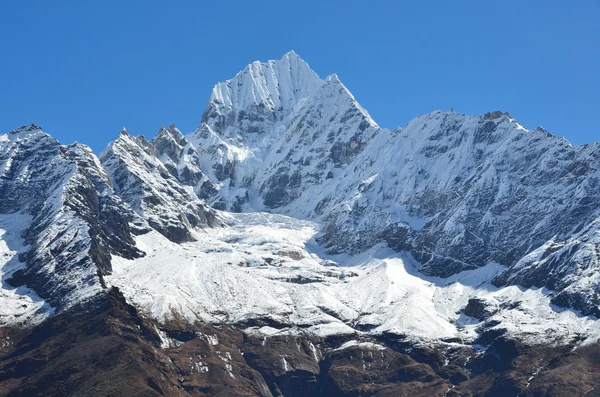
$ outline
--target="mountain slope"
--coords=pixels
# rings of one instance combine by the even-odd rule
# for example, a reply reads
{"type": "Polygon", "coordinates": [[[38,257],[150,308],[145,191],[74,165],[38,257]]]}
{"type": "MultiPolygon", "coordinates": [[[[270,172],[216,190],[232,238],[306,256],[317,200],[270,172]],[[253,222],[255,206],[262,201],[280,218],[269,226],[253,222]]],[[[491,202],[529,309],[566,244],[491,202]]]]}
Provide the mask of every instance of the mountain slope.
{"type": "MultiPolygon", "coordinates": [[[[445,277],[492,263],[514,266],[531,252],[553,241],[566,241],[575,233],[590,226],[598,216],[600,153],[598,144],[576,147],[540,128],[528,131],[506,113],[496,112],[480,117],[470,117],[454,113],[434,112],[417,118],[403,128],[392,131],[379,128],[336,77],[331,75],[306,97],[287,110],[287,120],[280,117],[276,126],[269,118],[257,118],[250,129],[242,119],[229,117],[226,126],[206,117],[198,130],[186,137],[198,150],[201,166],[210,181],[210,195],[204,196],[217,208],[249,211],[266,209],[299,218],[316,220],[323,224],[319,241],[332,253],[359,253],[381,242],[399,251],[409,251],[422,265],[420,270],[424,275],[445,277]],[[245,137],[231,139],[229,131],[248,134],[253,129],[261,131],[259,141],[245,137]]],[[[554,301],[574,306],[586,314],[596,313],[597,303],[589,299],[595,287],[570,288],[569,298],[554,301]]],[[[252,65],[233,80],[239,92],[255,92],[256,82],[239,77],[252,70],[252,65]]],[[[532,279],[518,281],[523,285],[546,286],[560,294],[566,285],[555,279],[543,283],[532,279]]],[[[227,101],[231,113],[253,101],[227,101]]],[[[516,277],[498,277],[494,283],[500,285],[505,281],[516,282],[516,277]]],[[[279,60],[267,64],[281,66],[279,60]]],[[[218,85],[213,93],[220,91],[224,86],[218,85]]]]}
{"type": "MultiPolygon", "coordinates": [[[[162,130],[154,140],[164,149],[159,153],[151,148],[147,154],[158,167],[165,167],[183,187],[216,208],[243,211],[269,210],[296,218],[314,220],[318,225],[316,239],[330,254],[360,254],[382,243],[397,251],[408,251],[419,264],[419,272],[428,277],[449,277],[468,270],[499,264],[510,268],[503,274],[495,275],[495,287],[514,284],[549,288],[552,302],[578,309],[584,314],[597,314],[597,287],[588,275],[585,282],[578,283],[580,266],[565,267],[561,273],[545,270],[546,277],[537,277],[535,271],[521,269],[528,255],[552,242],[564,244],[582,229],[594,231],[598,210],[600,156],[597,144],[575,147],[540,128],[528,131],[506,113],[494,112],[477,118],[454,113],[435,112],[416,118],[403,128],[392,131],[379,127],[334,74],[321,81],[296,54],[286,54],[281,60],[251,64],[232,80],[216,85],[199,129],[184,137],[177,131],[162,130]]],[[[170,201],[185,202],[172,193],[170,201]]],[[[172,224],[185,224],[185,220],[178,219],[172,224]]],[[[576,244],[571,255],[581,247],[576,244]]]]}
{"type": "MultiPolygon", "coordinates": [[[[161,149],[167,150],[163,141],[171,137],[172,148],[171,155],[177,159],[182,149],[178,142],[165,129],[161,129],[155,141],[149,142],[141,137],[137,138],[131,137],[123,130],[118,139],[107,147],[100,155],[100,159],[119,195],[154,228],[173,241],[177,242],[190,241],[192,237],[190,231],[194,227],[213,226],[218,223],[213,211],[207,208],[195,197],[194,193],[187,190],[178,182],[177,175],[173,175],[161,160],[155,156],[158,154],[152,142],[157,143],[161,149]]],[[[172,165],[172,160],[166,151],[161,156],[168,165],[172,165]]]]}
{"type": "Polygon", "coordinates": [[[0,205],[3,213],[19,213],[31,216],[31,222],[23,232],[24,244],[30,248],[18,258],[27,264],[27,268],[18,270],[5,281],[14,286],[26,284],[52,305],[60,309],[68,307],[93,296],[103,289],[103,276],[111,272],[111,255],[116,254],[134,259],[143,254],[135,248],[132,234],[136,231],[129,222],[134,223],[136,217],[113,191],[109,180],[96,157],[89,148],[78,144],[62,146],[38,127],[33,125],[18,129],[1,137],[0,160],[5,167],[0,182],[0,205]]]}

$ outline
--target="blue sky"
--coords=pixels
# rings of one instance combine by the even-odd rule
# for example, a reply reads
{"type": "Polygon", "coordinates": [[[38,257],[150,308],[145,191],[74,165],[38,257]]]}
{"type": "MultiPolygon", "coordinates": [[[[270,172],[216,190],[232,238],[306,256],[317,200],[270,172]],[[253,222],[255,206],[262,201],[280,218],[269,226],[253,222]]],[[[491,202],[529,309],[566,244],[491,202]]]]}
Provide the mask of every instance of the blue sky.
{"type": "Polygon", "coordinates": [[[540,125],[576,144],[600,140],[600,0],[510,0],[491,2],[478,0],[360,1],[347,0],[295,1],[118,1],[0,1],[0,132],[6,132],[33,121],[64,143],[84,142],[99,152],[125,125],[130,133],[153,136],[160,127],[175,122],[185,134],[197,127],[214,83],[231,77],[253,60],[277,59],[293,48],[322,77],[335,72],[380,125],[392,128],[433,109],[447,110],[453,107],[459,113],[478,114],[497,109],[507,111],[529,129],[540,125]]]}

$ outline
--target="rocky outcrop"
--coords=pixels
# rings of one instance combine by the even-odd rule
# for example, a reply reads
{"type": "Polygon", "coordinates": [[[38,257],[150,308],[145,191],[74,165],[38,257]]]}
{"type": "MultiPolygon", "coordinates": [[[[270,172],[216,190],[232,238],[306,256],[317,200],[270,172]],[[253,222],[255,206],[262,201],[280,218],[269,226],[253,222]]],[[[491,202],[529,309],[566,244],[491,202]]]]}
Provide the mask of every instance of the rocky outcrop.
{"type": "Polygon", "coordinates": [[[133,235],[148,229],[146,223],[134,214],[113,191],[111,183],[96,157],[88,147],[78,144],[62,146],[38,127],[33,125],[11,131],[0,144],[0,161],[5,165],[0,181],[0,207],[3,213],[17,212],[30,215],[32,219],[23,236],[29,250],[20,257],[27,265],[26,269],[15,272],[8,282],[14,286],[26,284],[53,306],[62,309],[82,300],[90,298],[103,289],[103,276],[111,272],[111,254],[129,258],[139,257],[144,254],[134,246],[133,235]],[[82,284],[90,287],[81,289],[82,284]]]}
{"type": "Polygon", "coordinates": [[[180,176],[172,158],[179,159],[183,154],[182,144],[186,143],[175,128],[169,130],[162,128],[155,139],[150,143],[142,137],[132,137],[124,130],[117,140],[109,145],[100,155],[100,159],[117,193],[128,204],[155,229],[174,242],[192,241],[194,239],[191,232],[192,228],[213,227],[219,224],[215,211],[205,205],[192,191],[188,191],[178,180],[180,176]],[[163,162],[157,156],[163,158],[163,162]]]}

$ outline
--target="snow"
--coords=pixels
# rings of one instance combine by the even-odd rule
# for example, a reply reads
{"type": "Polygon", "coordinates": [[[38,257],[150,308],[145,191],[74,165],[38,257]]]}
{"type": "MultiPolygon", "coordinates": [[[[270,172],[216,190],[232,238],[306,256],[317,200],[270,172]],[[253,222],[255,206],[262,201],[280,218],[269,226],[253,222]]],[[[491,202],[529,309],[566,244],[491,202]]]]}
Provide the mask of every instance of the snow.
{"type": "Polygon", "coordinates": [[[173,309],[189,320],[240,322],[252,318],[269,318],[279,321],[292,314],[293,298],[283,286],[286,280],[299,276],[325,273],[322,267],[308,256],[298,261],[307,266],[306,270],[300,268],[299,263],[290,259],[303,249],[296,244],[308,238],[314,233],[308,224],[262,213],[253,225],[246,225],[247,217],[243,215],[233,219],[234,224],[227,228],[195,233],[196,242],[180,245],[169,242],[157,233],[152,233],[138,237],[138,246],[149,254],[145,257],[134,261],[117,258],[113,260],[114,273],[106,281],[120,287],[126,296],[138,305],[159,318],[168,318],[173,309]],[[273,260],[271,266],[266,262],[269,257],[273,260]]]}
{"type": "Polygon", "coordinates": [[[9,285],[6,280],[10,278],[16,271],[25,268],[25,264],[19,261],[18,255],[26,251],[27,247],[23,245],[21,234],[29,225],[31,221],[31,217],[21,214],[0,214],[0,277],[2,284],[0,291],[0,327],[15,327],[19,328],[36,325],[40,323],[51,315],[54,310],[32,290],[25,287],[19,287],[15,288],[9,285]]]}
{"type": "MultiPolygon", "coordinates": [[[[108,179],[90,148],[77,144],[63,146],[35,125],[15,129],[0,142],[0,163],[10,163],[9,172],[0,178],[0,188],[4,193],[0,201],[2,212],[32,215],[28,225],[22,225],[11,217],[2,244],[9,244],[8,249],[19,247],[15,239],[27,230],[29,242],[27,272],[37,284],[41,294],[59,310],[65,309],[102,291],[97,274],[97,269],[88,255],[92,242],[89,233],[89,225],[77,211],[85,205],[80,197],[81,188],[95,187],[99,196],[112,200],[112,192],[109,187],[108,179]],[[10,225],[13,220],[17,225],[10,225]]],[[[6,272],[12,272],[19,261],[15,258],[6,265],[6,272]]],[[[2,293],[11,289],[4,282],[2,293]]]]}
{"type": "Polygon", "coordinates": [[[234,111],[247,110],[252,106],[264,104],[272,110],[282,108],[287,111],[291,110],[299,100],[311,94],[320,84],[319,78],[300,57],[292,51],[284,55],[281,60],[263,63],[256,61],[249,65],[232,79],[216,85],[213,90],[210,102],[216,103],[226,111],[234,111]]]}
{"type": "Polygon", "coordinates": [[[269,326],[252,328],[248,331],[269,336],[281,333],[296,333],[299,329],[314,335],[395,333],[416,341],[443,341],[460,340],[464,343],[472,343],[477,337],[482,323],[461,313],[470,298],[477,297],[505,308],[490,317],[489,321],[498,323],[491,328],[506,329],[509,335],[521,338],[531,343],[564,343],[588,332],[595,322],[572,311],[559,309],[550,304],[548,291],[536,289],[523,289],[516,286],[497,288],[491,285],[490,280],[505,268],[495,263],[444,279],[424,276],[417,272],[418,264],[409,254],[395,252],[384,246],[378,246],[358,256],[340,255],[328,257],[312,238],[318,233],[318,224],[284,216],[264,213],[230,214],[228,227],[195,234],[198,241],[179,245],[172,243],[156,232],[138,237],[138,244],[148,255],[137,260],[113,259],[114,274],[106,278],[108,283],[119,287],[128,300],[160,322],[169,319],[175,311],[191,323],[196,321],[240,323],[253,319],[267,319],[277,322],[284,329],[277,329],[269,326]],[[340,268],[325,267],[319,263],[330,260],[337,262],[340,268]],[[292,282],[300,277],[311,282],[299,284],[292,282]],[[357,328],[369,330],[361,332],[357,328]]]}
{"type": "Polygon", "coordinates": [[[351,347],[358,347],[369,350],[384,350],[387,348],[383,346],[372,342],[361,342],[356,340],[352,340],[342,344],[341,346],[335,349],[334,350],[334,351],[338,351],[347,349],[351,347]]]}

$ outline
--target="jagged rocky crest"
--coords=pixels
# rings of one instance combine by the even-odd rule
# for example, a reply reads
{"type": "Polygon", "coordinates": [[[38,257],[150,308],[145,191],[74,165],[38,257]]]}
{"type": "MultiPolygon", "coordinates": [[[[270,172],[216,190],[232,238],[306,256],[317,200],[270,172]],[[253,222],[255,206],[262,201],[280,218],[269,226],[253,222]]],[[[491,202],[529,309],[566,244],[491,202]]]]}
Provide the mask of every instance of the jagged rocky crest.
{"type": "Polygon", "coordinates": [[[144,229],[145,221],[137,217],[113,190],[108,177],[97,158],[88,147],[78,144],[63,146],[36,126],[32,125],[12,131],[0,142],[0,162],[4,165],[0,182],[0,205],[3,213],[21,213],[29,215],[32,220],[23,237],[30,250],[22,255],[27,268],[16,272],[9,281],[12,285],[26,284],[55,307],[64,308],[92,296],[104,287],[103,276],[111,272],[111,254],[132,258],[140,257],[143,253],[134,246],[133,234],[144,229]]]}
{"type": "MultiPolygon", "coordinates": [[[[185,164],[180,168],[174,163],[173,158],[179,163],[181,157],[188,158],[190,149],[184,153],[182,144],[186,144],[185,139],[174,126],[168,129],[162,128],[151,142],[142,137],[132,137],[123,130],[118,139],[109,145],[100,155],[100,160],[109,175],[116,192],[155,229],[174,242],[181,242],[194,240],[189,230],[195,227],[211,227],[219,224],[215,212],[206,206],[193,192],[188,190],[178,181],[184,176],[188,176],[189,169],[185,164]]],[[[200,175],[195,174],[197,178],[202,178],[200,170],[200,175]]]]}

